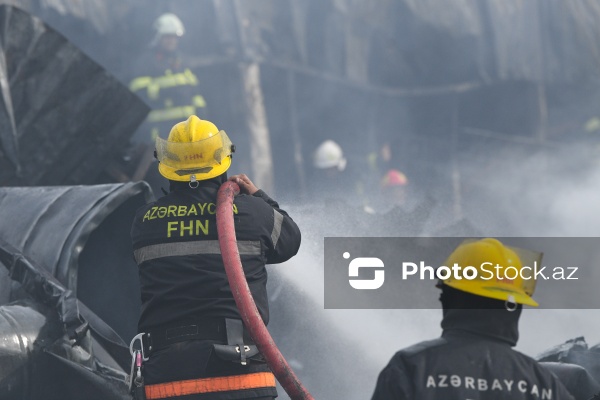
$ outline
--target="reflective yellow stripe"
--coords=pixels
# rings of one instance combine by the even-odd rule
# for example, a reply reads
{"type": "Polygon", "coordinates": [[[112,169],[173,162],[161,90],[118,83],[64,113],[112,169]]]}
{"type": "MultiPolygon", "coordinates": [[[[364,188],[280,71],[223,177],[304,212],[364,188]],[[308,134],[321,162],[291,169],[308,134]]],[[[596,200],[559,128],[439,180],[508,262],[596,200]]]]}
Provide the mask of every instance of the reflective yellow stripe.
{"type": "Polygon", "coordinates": [[[196,108],[192,105],[175,107],[170,108],[151,111],[148,116],[148,122],[159,122],[172,120],[176,120],[180,121],[185,119],[192,115],[196,114],[196,108]]]}
{"type": "Polygon", "coordinates": [[[193,97],[192,102],[193,105],[199,108],[203,108],[206,107],[206,103],[204,98],[200,95],[197,95],[193,97]]]}
{"type": "Polygon", "coordinates": [[[179,86],[198,86],[198,80],[195,74],[191,70],[187,69],[180,73],[173,74],[170,70],[165,71],[164,75],[155,77],[145,76],[135,78],[130,84],[130,90],[134,92],[146,88],[148,97],[153,100],[157,99],[161,89],[164,89],[179,86]]]}
{"type": "Polygon", "coordinates": [[[247,389],[266,388],[275,388],[275,378],[273,374],[269,372],[250,373],[249,374],[223,377],[205,378],[180,381],[149,385],[145,385],[145,390],[146,398],[150,400],[159,399],[196,394],[243,390],[247,389]]]}
{"type": "Polygon", "coordinates": [[[132,81],[129,86],[129,89],[134,92],[147,87],[147,86],[151,84],[152,80],[152,77],[148,76],[141,76],[143,77],[138,77],[133,80],[132,81]]]}
{"type": "Polygon", "coordinates": [[[196,86],[198,83],[197,77],[195,75],[191,70],[187,69],[181,73],[174,74],[169,70],[165,71],[165,75],[154,78],[153,84],[158,86],[160,88],[166,88],[178,86],[186,86],[184,85],[196,86]]]}
{"type": "Polygon", "coordinates": [[[274,224],[273,229],[271,234],[271,238],[273,245],[274,249],[276,246],[280,236],[283,219],[283,215],[276,210],[274,208],[274,224]]]}
{"type": "MultiPolygon", "coordinates": [[[[138,265],[146,261],[169,256],[181,256],[207,254],[221,254],[220,246],[218,240],[207,240],[203,241],[177,242],[151,245],[140,248],[134,251],[134,257],[138,265]]],[[[260,241],[237,241],[239,255],[261,255],[261,246],[260,241]]]]}

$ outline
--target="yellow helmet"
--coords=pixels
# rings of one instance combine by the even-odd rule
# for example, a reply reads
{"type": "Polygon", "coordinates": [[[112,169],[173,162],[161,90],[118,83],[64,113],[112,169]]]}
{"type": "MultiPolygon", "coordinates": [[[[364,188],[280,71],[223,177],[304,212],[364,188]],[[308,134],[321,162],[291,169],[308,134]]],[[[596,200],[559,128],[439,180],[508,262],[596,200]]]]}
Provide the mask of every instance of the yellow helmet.
{"type": "Polygon", "coordinates": [[[168,139],[156,138],[156,156],[159,161],[158,169],[161,175],[170,180],[179,181],[189,181],[206,180],[220,175],[227,171],[231,164],[231,154],[236,150],[225,132],[217,128],[212,122],[200,119],[193,114],[185,121],[177,123],[170,131],[168,139]]]}
{"type": "Polygon", "coordinates": [[[458,290],[489,298],[508,301],[514,303],[538,306],[537,302],[531,298],[535,288],[535,277],[532,271],[533,265],[524,267],[522,258],[541,261],[541,254],[520,249],[513,248],[503,245],[499,240],[491,238],[486,239],[466,241],[457,247],[448,258],[445,265],[450,268],[455,264],[460,265],[462,280],[451,274],[443,283],[458,290]],[[477,270],[477,275],[473,280],[465,279],[465,268],[469,266],[477,270]]]}

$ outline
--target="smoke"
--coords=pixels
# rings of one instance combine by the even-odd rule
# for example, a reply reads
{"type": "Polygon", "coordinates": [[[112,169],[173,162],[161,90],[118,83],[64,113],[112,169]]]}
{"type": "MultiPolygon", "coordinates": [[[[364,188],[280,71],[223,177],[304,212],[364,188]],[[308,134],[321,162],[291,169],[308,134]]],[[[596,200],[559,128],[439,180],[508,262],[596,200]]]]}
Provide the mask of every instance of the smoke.
{"type": "MultiPolygon", "coordinates": [[[[510,13],[493,15],[494,6],[488,6],[488,19],[502,19],[506,24],[489,25],[472,7],[443,9],[438,2],[388,1],[369,7],[350,1],[271,2],[198,1],[188,0],[149,3],[133,0],[103,42],[96,31],[81,35],[82,20],[72,24],[56,14],[51,22],[126,83],[140,71],[132,71],[132,60],[140,57],[153,36],[151,22],[163,12],[174,12],[182,18],[187,32],[180,44],[200,82],[199,89],[208,102],[208,116],[230,135],[238,147],[231,173],[252,171],[238,64],[251,58],[261,60],[261,80],[271,138],[276,197],[304,232],[300,254],[283,265],[270,268],[273,317],[270,325],[284,353],[317,399],[366,399],[372,394],[378,372],[397,350],[440,334],[440,310],[325,310],[323,303],[323,238],[327,236],[397,236],[403,233],[430,235],[463,218],[482,236],[598,236],[600,229],[600,169],[594,151],[596,137],[542,137],[537,94],[540,53],[554,55],[553,49],[541,51],[542,38],[529,34],[531,15],[513,3],[510,13]],[[398,168],[407,174],[413,204],[432,198],[433,209],[399,225],[362,217],[364,204],[379,196],[379,179],[388,168],[398,168]],[[325,139],[334,139],[342,146],[349,161],[345,175],[328,182],[332,197],[342,198],[349,206],[326,207],[323,193],[311,189],[322,174],[311,168],[312,151],[325,139]],[[483,80],[493,84],[469,93],[445,91],[411,95],[394,88],[428,88],[483,80]],[[392,146],[393,157],[389,163],[372,166],[368,160],[385,142],[392,146]],[[521,34],[514,34],[515,16],[519,17],[521,34]],[[505,134],[487,134],[485,129],[500,131],[505,134]],[[366,7],[368,12],[357,12],[357,7],[366,7]]],[[[597,310],[527,310],[522,314],[519,350],[531,355],[581,334],[592,344],[599,342],[597,310]]],[[[586,122],[563,110],[577,108],[561,103],[563,92],[554,92],[548,99],[550,128],[586,122]]],[[[561,36],[561,49],[574,49],[576,57],[557,52],[556,70],[570,76],[581,76],[576,59],[595,52],[563,44],[561,36]]],[[[526,5],[531,12],[537,3],[526,5]]]]}
{"type": "MultiPolygon", "coordinates": [[[[484,235],[494,236],[579,237],[598,237],[600,229],[600,167],[593,145],[579,143],[541,151],[520,151],[516,154],[510,151],[505,151],[495,155],[496,168],[478,183],[485,193],[472,199],[471,203],[477,216],[474,222],[476,226],[485,226],[484,235]]],[[[600,313],[596,309],[576,310],[546,310],[528,309],[523,313],[520,326],[521,337],[517,348],[529,355],[534,355],[554,345],[578,336],[585,336],[589,345],[600,342],[598,331],[600,313]]],[[[587,292],[578,294],[582,302],[598,300],[597,291],[590,285],[587,292]]],[[[600,260],[597,249],[590,249],[586,257],[593,260],[600,260]]],[[[542,293],[544,282],[539,282],[538,291],[542,293]]],[[[596,282],[600,277],[595,273],[592,280],[596,282]]],[[[471,165],[471,171],[478,169],[478,165],[471,165]]]]}
{"type": "MultiPolygon", "coordinates": [[[[332,398],[363,399],[370,397],[374,389],[378,374],[396,351],[402,348],[428,338],[433,339],[441,333],[440,324],[441,310],[349,310],[325,309],[323,299],[324,290],[323,271],[323,238],[327,236],[353,236],[364,232],[365,226],[357,225],[356,219],[338,209],[333,211],[325,202],[314,200],[307,204],[284,207],[301,228],[303,241],[299,254],[285,264],[270,267],[270,301],[273,314],[269,327],[282,352],[313,396],[326,399],[332,398]]],[[[356,215],[364,212],[360,209],[353,209],[356,215]]],[[[285,399],[285,394],[280,389],[280,396],[285,399]]]]}
{"type": "MultiPolygon", "coordinates": [[[[339,359],[339,342],[352,343],[351,350],[355,363],[338,363],[334,374],[316,371],[299,370],[300,377],[312,374],[309,387],[318,398],[338,398],[340,391],[331,391],[329,382],[333,375],[348,388],[347,399],[365,399],[372,394],[378,374],[396,351],[423,340],[437,338],[440,333],[441,310],[325,310],[323,300],[323,238],[327,236],[358,236],[366,230],[345,213],[329,209],[315,200],[308,204],[285,207],[303,231],[303,243],[299,254],[285,265],[274,267],[271,273],[276,275],[275,286],[282,280],[296,288],[297,294],[289,293],[286,311],[291,318],[305,319],[304,330],[289,332],[290,335],[311,336],[325,352],[318,355],[323,360],[339,359]],[[297,302],[296,294],[310,300],[297,302]]],[[[593,159],[582,155],[587,153],[584,146],[573,145],[557,149],[543,150],[527,156],[513,147],[485,157],[477,150],[472,153],[463,152],[462,156],[473,161],[463,166],[461,171],[472,196],[464,200],[463,215],[482,236],[498,237],[503,236],[558,237],[599,236],[600,167],[593,159]]],[[[590,345],[600,342],[598,311],[593,309],[541,310],[527,307],[520,320],[520,339],[516,349],[533,357],[553,346],[575,337],[584,336],[590,345]]],[[[300,359],[307,349],[290,347],[285,344],[281,351],[292,360],[300,359]]],[[[374,225],[370,228],[379,236],[397,236],[399,231],[384,231],[374,225]]],[[[597,291],[579,295],[582,302],[597,300],[597,291]]],[[[538,284],[538,297],[544,295],[544,281],[538,284]]],[[[583,257],[600,260],[600,253],[583,257]]],[[[271,322],[271,327],[281,323],[276,317],[271,322]]],[[[279,300],[284,294],[278,293],[279,300]]]]}
{"type": "Polygon", "coordinates": [[[498,149],[498,144],[462,156],[471,162],[462,164],[462,176],[466,178],[464,183],[463,208],[468,217],[492,235],[501,236],[545,236],[568,237],[597,236],[599,230],[597,210],[600,198],[599,184],[600,180],[600,165],[590,147],[593,143],[566,145],[559,148],[545,148],[541,145],[536,148],[521,146],[514,144],[498,149]]]}

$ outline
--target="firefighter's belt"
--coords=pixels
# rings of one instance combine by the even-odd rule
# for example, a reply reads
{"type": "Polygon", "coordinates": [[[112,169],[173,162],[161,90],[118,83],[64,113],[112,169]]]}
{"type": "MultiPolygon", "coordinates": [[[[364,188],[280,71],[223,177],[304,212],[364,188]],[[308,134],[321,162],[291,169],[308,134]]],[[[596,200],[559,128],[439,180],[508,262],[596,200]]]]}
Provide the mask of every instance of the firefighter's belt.
{"type": "Polygon", "coordinates": [[[262,361],[262,358],[256,346],[252,344],[247,340],[244,343],[244,328],[241,320],[230,319],[226,319],[227,345],[213,344],[216,355],[223,360],[241,363],[242,365],[246,365],[249,358],[255,361],[262,361]]]}
{"type": "Polygon", "coordinates": [[[222,377],[204,378],[149,385],[145,387],[146,398],[149,400],[197,394],[208,393],[243,390],[247,389],[270,388],[275,388],[275,376],[270,372],[259,372],[248,374],[222,377]]]}
{"type": "Polygon", "coordinates": [[[238,350],[236,359],[239,363],[242,358],[255,356],[259,350],[254,351],[256,347],[243,328],[242,321],[231,319],[202,319],[193,324],[180,326],[175,326],[153,330],[144,334],[142,338],[144,353],[147,357],[153,352],[173,344],[193,340],[208,340],[218,342],[222,344],[223,348],[227,348],[231,347],[230,351],[215,349],[217,355],[224,359],[230,360],[233,357],[226,354],[231,353],[232,355],[237,352],[235,347],[245,343],[244,352],[245,357],[241,357],[238,350]]]}
{"type": "Polygon", "coordinates": [[[161,349],[173,344],[190,340],[208,340],[226,343],[227,337],[225,319],[205,319],[189,325],[175,326],[153,330],[144,334],[143,337],[144,354],[148,356],[154,351],[161,349]]]}

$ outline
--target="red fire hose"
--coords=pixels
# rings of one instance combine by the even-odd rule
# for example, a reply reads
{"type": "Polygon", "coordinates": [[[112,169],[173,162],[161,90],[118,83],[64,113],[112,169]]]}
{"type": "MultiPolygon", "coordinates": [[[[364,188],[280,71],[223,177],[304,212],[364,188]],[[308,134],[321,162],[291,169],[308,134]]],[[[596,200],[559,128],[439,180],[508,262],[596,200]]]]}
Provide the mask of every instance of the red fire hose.
{"type": "Polygon", "coordinates": [[[303,386],[286,361],[274,342],[263,321],[255,304],[245,277],[238,250],[233,215],[233,200],[240,190],[238,185],[232,182],[226,182],[220,187],[217,198],[217,209],[216,213],[219,242],[225,268],[229,282],[235,301],[245,325],[259,350],[265,358],[267,363],[286,392],[292,400],[313,400],[312,396],[303,386]]]}

